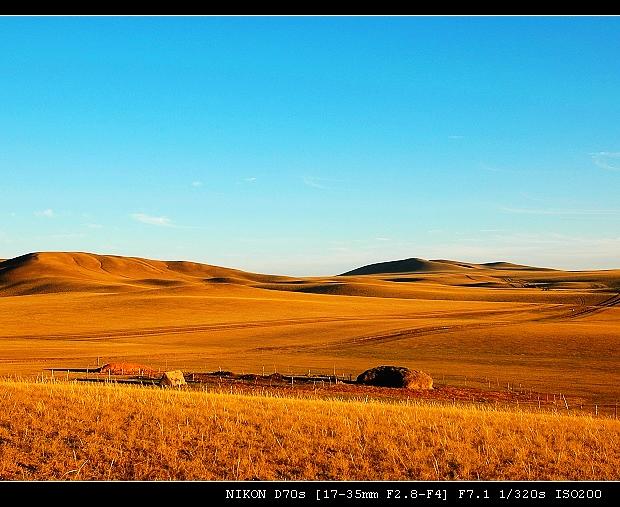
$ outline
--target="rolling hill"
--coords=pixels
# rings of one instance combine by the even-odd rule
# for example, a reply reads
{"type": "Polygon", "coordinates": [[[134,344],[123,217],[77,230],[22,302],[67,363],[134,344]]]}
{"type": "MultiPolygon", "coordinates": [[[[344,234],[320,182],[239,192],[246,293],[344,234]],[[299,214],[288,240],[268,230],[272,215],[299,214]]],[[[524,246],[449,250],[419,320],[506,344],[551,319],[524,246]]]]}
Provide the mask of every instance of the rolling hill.
{"type": "Polygon", "coordinates": [[[417,258],[410,258],[401,260],[377,263],[359,267],[338,276],[342,278],[352,279],[358,277],[368,280],[372,279],[390,282],[423,282],[465,287],[508,288],[569,289],[589,289],[607,291],[620,290],[620,270],[574,271],[565,271],[554,269],[520,265],[507,262],[493,262],[481,264],[468,263],[450,260],[428,260],[417,258]]]}
{"type": "Polygon", "coordinates": [[[367,265],[333,277],[293,277],[253,273],[235,269],[185,261],[167,261],[77,252],[39,252],[24,255],[0,262],[0,295],[10,296],[66,292],[85,292],[108,293],[169,289],[195,291],[205,290],[221,284],[283,291],[380,297],[409,297],[412,288],[403,285],[417,285],[417,290],[422,290],[430,284],[462,288],[506,288],[615,290],[620,289],[620,270],[570,272],[501,262],[477,264],[448,260],[429,260],[413,258],[367,265]]]}
{"type": "Polygon", "coordinates": [[[245,272],[238,270],[185,261],[162,261],[139,258],[74,252],[42,252],[28,254],[0,262],[0,295],[27,295],[62,292],[98,292],[109,293],[173,287],[192,288],[204,288],[211,284],[224,284],[249,285],[255,283],[279,283],[291,280],[287,277],[273,276],[245,272]]]}
{"type": "Polygon", "coordinates": [[[369,275],[378,274],[403,273],[419,273],[464,271],[492,269],[497,270],[519,270],[554,271],[548,268],[540,268],[515,264],[507,262],[493,262],[481,264],[476,264],[444,259],[428,260],[417,258],[409,258],[401,260],[383,262],[366,265],[352,270],[342,274],[339,276],[369,275]]]}

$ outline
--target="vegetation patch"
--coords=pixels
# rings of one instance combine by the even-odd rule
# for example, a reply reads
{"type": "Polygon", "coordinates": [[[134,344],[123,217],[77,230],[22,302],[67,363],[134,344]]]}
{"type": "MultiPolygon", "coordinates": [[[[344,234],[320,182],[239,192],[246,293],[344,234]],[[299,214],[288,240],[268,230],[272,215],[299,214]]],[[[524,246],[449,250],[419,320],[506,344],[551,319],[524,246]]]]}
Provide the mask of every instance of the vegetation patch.
{"type": "Polygon", "coordinates": [[[294,398],[267,395],[243,395],[108,384],[100,385],[60,382],[38,383],[4,381],[0,383],[0,478],[36,480],[248,480],[252,479],[281,480],[443,480],[447,479],[584,480],[616,480],[620,457],[620,421],[607,418],[500,410],[473,406],[439,406],[429,402],[393,403],[294,398]]]}

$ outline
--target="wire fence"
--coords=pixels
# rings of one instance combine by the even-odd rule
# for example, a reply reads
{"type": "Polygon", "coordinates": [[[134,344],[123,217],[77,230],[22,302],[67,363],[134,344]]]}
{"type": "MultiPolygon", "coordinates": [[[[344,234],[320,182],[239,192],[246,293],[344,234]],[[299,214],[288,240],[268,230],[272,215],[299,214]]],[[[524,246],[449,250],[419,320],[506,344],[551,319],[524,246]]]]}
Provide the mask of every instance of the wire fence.
{"type": "MultiPolygon", "coordinates": [[[[579,394],[556,392],[549,392],[527,385],[520,381],[496,377],[438,373],[429,372],[433,378],[436,387],[457,387],[471,390],[471,401],[461,397],[459,401],[481,402],[476,396],[477,391],[484,393],[504,393],[506,396],[500,400],[502,405],[512,405],[525,409],[535,409],[571,413],[587,413],[594,416],[618,418],[618,401],[601,400],[600,402],[579,394]]],[[[295,364],[280,364],[270,361],[257,368],[237,369],[236,373],[246,374],[250,373],[263,376],[278,373],[293,380],[305,377],[324,378],[325,382],[333,382],[354,383],[359,372],[349,368],[342,368],[335,364],[331,367],[324,367],[295,364]]],[[[68,380],[75,379],[74,373],[78,372],[83,376],[95,375],[97,368],[109,362],[126,361],[126,357],[100,357],[87,360],[76,358],[60,366],[58,359],[42,359],[37,363],[48,367],[41,374],[41,378],[52,378],[58,380],[68,380]]],[[[183,362],[184,358],[166,358],[159,355],[152,357],[141,357],[140,362],[146,362],[161,372],[171,369],[180,369],[186,373],[197,372],[235,371],[224,361],[211,360],[198,367],[196,361],[187,361],[183,362]]],[[[2,364],[23,364],[28,362],[21,360],[14,361],[1,360],[2,364]]]]}

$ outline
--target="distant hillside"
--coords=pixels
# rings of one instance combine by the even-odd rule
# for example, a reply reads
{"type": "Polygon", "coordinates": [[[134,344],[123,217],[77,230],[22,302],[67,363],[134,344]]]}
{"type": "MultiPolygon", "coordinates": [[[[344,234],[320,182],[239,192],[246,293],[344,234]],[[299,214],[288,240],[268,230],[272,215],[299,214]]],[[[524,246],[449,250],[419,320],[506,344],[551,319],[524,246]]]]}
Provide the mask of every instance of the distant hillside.
{"type": "Polygon", "coordinates": [[[130,257],[73,252],[42,252],[28,254],[0,262],[0,295],[24,295],[61,292],[123,292],[156,288],[172,288],[177,287],[200,288],[215,284],[226,284],[247,285],[265,283],[280,283],[290,278],[250,273],[233,269],[185,261],[161,261],[130,257]]]}
{"type": "MultiPolygon", "coordinates": [[[[260,289],[329,295],[404,298],[455,298],[484,299],[490,296],[486,291],[472,293],[470,289],[537,289],[620,290],[620,270],[571,272],[517,265],[504,262],[477,264],[442,259],[428,260],[415,258],[371,264],[334,277],[291,277],[253,273],[235,269],[185,261],[165,261],[131,257],[75,252],[40,252],[27,254],[0,262],[0,296],[23,296],[40,294],[73,292],[92,293],[121,293],[141,291],[181,295],[218,291],[248,292],[260,289]],[[451,294],[443,290],[437,294],[437,286],[470,290],[467,296],[451,294]]],[[[533,298],[532,294],[503,294],[502,299],[519,300],[533,298]]]]}
{"type": "Polygon", "coordinates": [[[540,271],[558,271],[550,268],[536,267],[505,262],[491,262],[480,264],[479,266],[493,269],[506,270],[517,270],[540,271]]]}
{"type": "Polygon", "coordinates": [[[510,270],[548,270],[548,268],[539,268],[503,262],[494,262],[482,264],[476,264],[457,261],[440,259],[432,260],[427,260],[419,258],[409,258],[401,260],[383,262],[366,265],[341,274],[340,276],[375,275],[381,274],[414,273],[451,272],[461,272],[469,270],[489,269],[510,270]]]}
{"type": "Polygon", "coordinates": [[[406,273],[424,273],[449,270],[455,267],[451,265],[447,265],[443,262],[439,261],[432,261],[419,258],[410,258],[401,260],[382,262],[363,266],[344,273],[340,276],[358,275],[381,274],[406,273]]]}

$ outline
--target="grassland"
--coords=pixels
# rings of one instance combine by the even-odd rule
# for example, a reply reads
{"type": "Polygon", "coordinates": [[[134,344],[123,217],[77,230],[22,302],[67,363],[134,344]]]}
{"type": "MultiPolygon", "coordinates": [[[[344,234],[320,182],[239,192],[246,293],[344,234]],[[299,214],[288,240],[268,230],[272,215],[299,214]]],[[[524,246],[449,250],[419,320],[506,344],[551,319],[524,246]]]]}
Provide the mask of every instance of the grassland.
{"type": "Polygon", "coordinates": [[[127,386],[1,381],[0,386],[0,479],[114,480],[119,479],[156,480],[183,479],[491,479],[616,479],[620,455],[620,421],[603,418],[498,410],[476,407],[444,407],[431,404],[402,404],[256,396],[203,392],[191,392],[127,386]]]}
{"type": "Polygon", "coordinates": [[[574,414],[536,413],[479,406],[442,406],[427,399],[410,406],[382,402],[270,396],[195,392],[177,392],[140,388],[32,382],[47,367],[93,367],[97,362],[124,361],[187,371],[279,372],[356,374],[378,364],[396,364],[428,372],[440,383],[456,390],[468,379],[484,377],[493,390],[510,383],[541,393],[561,393],[572,404],[587,404],[610,416],[619,400],[620,271],[569,272],[498,263],[488,265],[414,259],[354,271],[343,276],[298,278],[258,274],[200,264],[74,253],[40,253],[0,262],[0,377],[23,377],[26,381],[0,382],[0,478],[19,479],[618,479],[620,421],[574,414]]]}
{"type": "Polygon", "coordinates": [[[505,264],[479,265],[446,261],[416,261],[396,268],[415,271],[394,273],[389,269],[367,269],[368,274],[315,278],[296,278],[257,274],[193,263],[159,261],[76,253],[38,253],[0,263],[0,375],[37,376],[47,367],[85,367],[101,361],[122,360],[193,371],[224,369],[249,372],[336,371],[353,375],[378,364],[397,364],[427,371],[435,378],[483,376],[540,391],[578,395],[593,404],[618,402],[620,307],[612,303],[620,288],[620,271],[565,272],[505,264]]]}

